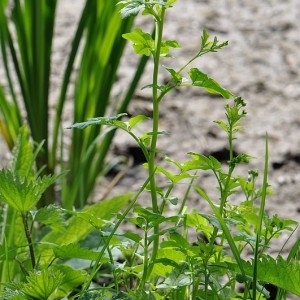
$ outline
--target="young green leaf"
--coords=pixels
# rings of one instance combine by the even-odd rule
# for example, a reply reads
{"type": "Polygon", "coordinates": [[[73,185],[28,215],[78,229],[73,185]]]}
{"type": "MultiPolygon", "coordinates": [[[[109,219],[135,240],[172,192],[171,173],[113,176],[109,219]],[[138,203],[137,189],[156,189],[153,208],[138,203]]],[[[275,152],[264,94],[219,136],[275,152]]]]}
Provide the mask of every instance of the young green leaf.
{"type": "Polygon", "coordinates": [[[167,41],[162,41],[160,53],[161,56],[165,57],[169,57],[170,56],[169,52],[171,47],[172,48],[181,48],[180,44],[177,41],[173,40],[165,40],[167,41]]]}
{"type": "Polygon", "coordinates": [[[208,77],[207,75],[196,68],[192,68],[188,73],[192,81],[192,85],[205,88],[209,93],[215,94],[219,94],[225,98],[228,99],[233,95],[231,92],[222,87],[213,79],[208,77]]]}
{"type": "Polygon", "coordinates": [[[150,34],[143,31],[139,28],[136,28],[133,32],[129,33],[122,34],[123,38],[124,38],[132,42],[135,53],[137,54],[149,56],[155,51],[155,43],[151,35],[150,34]]]}
{"type": "Polygon", "coordinates": [[[162,66],[171,74],[173,82],[176,84],[178,84],[182,83],[183,78],[182,77],[180,74],[173,69],[165,66],[162,66]]]}
{"type": "Polygon", "coordinates": [[[144,115],[139,115],[135,116],[129,119],[128,122],[129,126],[129,130],[130,130],[137,125],[145,120],[146,120],[150,119],[144,115]]]}

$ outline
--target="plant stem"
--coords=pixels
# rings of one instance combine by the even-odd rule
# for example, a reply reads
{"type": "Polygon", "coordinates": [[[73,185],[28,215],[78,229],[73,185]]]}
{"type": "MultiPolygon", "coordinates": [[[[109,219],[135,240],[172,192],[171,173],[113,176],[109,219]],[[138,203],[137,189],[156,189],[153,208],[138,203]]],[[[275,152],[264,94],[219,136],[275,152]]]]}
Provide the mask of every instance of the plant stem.
{"type": "MultiPolygon", "coordinates": [[[[155,173],[155,163],[157,148],[158,127],[159,121],[159,106],[158,83],[158,77],[160,62],[160,56],[164,22],[165,8],[162,6],[160,18],[155,18],[155,49],[153,54],[154,58],[153,83],[152,93],[153,101],[153,115],[152,132],[152,136],[150,148],[149,160],[148,164],[149,166],[150,188],[151,192],[152,208],[154,213],[159,213],[158,200],[157,202],[156,183],[155,176],[151,175],[155,173]]],[[[147,274],[147,278],[149,278],[153,269],[155,259],[157,255],[159,244],[159,225],[154,225],[154,232],[153,247],[152,254],[150,259],[149,266],[147,274]]]]}
{"type": "Polygon", "coordinates": [[[25,234],[28,244],[31,261],[32,267],[34,270],[36,263],[35,256],[33,247],[31,235],[30,230],[28,224],[28,213],[22,213],[22,218],[25,234]]]}

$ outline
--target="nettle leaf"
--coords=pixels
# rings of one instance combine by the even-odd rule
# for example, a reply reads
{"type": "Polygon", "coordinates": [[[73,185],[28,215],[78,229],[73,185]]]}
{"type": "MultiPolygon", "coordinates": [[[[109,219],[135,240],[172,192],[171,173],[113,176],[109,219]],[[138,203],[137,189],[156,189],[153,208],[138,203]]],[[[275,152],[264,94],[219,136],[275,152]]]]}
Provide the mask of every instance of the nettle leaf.
{"type": "Polygon", "coordinates": [[[66,226],[66,222],[65,220],[63,211],[58,207],[54,205],[48,205],[50,206],[40,208],[36,213],[34,217],[34,220],[45,225],[48,225],[52,230],[56,231],[60,231],[64,230],[66,226]]]}
{"type": "Polygon", "coordinates": [[[93,260],[93,261],[97,260],[99,253],[91,250],[87,248],[82,248],[76,243],[77,244],[74,243],[66,245],[59,246],[61,247],[54,248],[54,253],[57,258],[75,258],[87,260],[93,260]]]}
{"type": "Polygon", "coordinates": [[[83,129],[89,126],[100,125],[104,125],[120,127],[120,124],[123,124],[117,122],[119,118],[120,118],[127,115],[126,113],[123,113],[119,114],[115,115],[117,116],[106,117],[102,117],[92,118],[88,119],[88,121],[76,123],[66,128],[69,129],[75,128],[82,129],[83,129]]]}
{"type": "Polygon", "coordinates": [[[86,279],[87,274],[84,270],[74,269],[69,266],[65,265],[60,265],[56,264],[54,265],[50,268],[56,272],[60,272],[65,275],[64,276],[58,289],[55,291],[53,299],[62,299],[65,297],[72,291],[83,283],[86,279]]]}
{"type": "Polygon", "coordinates": [[[45,270],[30,272],[27,278],[27,282],[22,289],[22,292],[28,296],[34,299],[48,299],[55,291],[59,287],[63,280],[64,276],[62,272],[49,269],[43,269],[45,270]]]}
{"type": "MultiPolygon", "coordinates": [[[[290,292],[300,297],[300,284],[299,286],[300,278],[300,265],[299,261],[291,262],[286,261],[280,256],[276,259],[269,256],[264,256],[258,260],[257,272],[258,280],[265,282],[270,283],[282,289],[290,292]]],[[[243,265],[245,273],[250,276],[253,274],[253,266],[251,262],[247,262],[243,261],[243,265]]]]}
{"type": "Polygon", "coordinates": [[[122,18],[126,18],[130,16],[134,16],[138,14],[141,9],[145,7],[144,2],[145,1],[139,0],[134,1],[130,1],[126,0],[128,1],[121,1],[117,3],[117,5],[122,4],[128,4],[120,10],[121,16],[122,18]]]}
{"type": "Polygon", "coordinates": [[[147,33],[143,31],[139,28],[137,28],[133,31],[134,32],[122,34],[123,38],[132,42],[135,53],[137,54],[149,56],[154,52],[155,48],[155,43],[151,35],[152,34],[147,33]]]}
{"type": "Polygon", "coordinates": [[[209,93],[222,95],[226,99],[230,98],[233,94],[229,91],[222,87],[213,79],[208,77],[207,75],[196,68],[192,68],[188,73],[192,81],[192,85],[205,88],[209,93]]]}
{"type": "Polygon", "coordinates": [[[22,178],[14,174],[8,170],[1,170],[0,173],[0,200],[1,200],[20,212],[23,213],[28,211],[32,209],[37,203],[40,199],[45,190],[51,185],[58,179],[59,175],[50,175],[35,179],[29,180],[26,178],[22,178]]]}

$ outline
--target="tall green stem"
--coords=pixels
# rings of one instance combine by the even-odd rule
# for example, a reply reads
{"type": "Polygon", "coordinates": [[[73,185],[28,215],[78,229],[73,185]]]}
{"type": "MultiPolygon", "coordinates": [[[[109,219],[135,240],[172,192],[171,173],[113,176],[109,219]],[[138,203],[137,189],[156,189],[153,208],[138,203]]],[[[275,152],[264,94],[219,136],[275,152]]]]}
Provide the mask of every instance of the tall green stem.
{"type": "MultiPolygon", "coordinates": [[[[152,93],[153,101],[153,113],[152,136],[150,150],[149,161],[148,163],[149,167],[150,185],[152,205],[153,212],[159,213],[158,203],[156,189],[156,181],[155,176],[151,175],[155,173],[155,163],[157,148],[158,129],[159,121],[159,105],[158,82],[158,77],[160,62],[161,47],[163,32],[164,17],[166,8],[162,7],[160,17],[155,19],[155,49],[153,54],[154,58],[153,83],[152,93]]],[[[159,245],[159,225],[154,225],[154,232],[153,249],[147,275],[148,279],[151,274],[157,254],[159,245]]]]}

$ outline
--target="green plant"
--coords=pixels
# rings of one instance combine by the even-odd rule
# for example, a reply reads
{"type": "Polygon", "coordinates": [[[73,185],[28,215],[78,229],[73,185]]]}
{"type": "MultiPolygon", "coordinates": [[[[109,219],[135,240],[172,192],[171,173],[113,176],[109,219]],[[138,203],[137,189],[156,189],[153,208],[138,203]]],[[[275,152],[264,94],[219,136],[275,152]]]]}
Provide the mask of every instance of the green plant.
{"type": "MultiPolygon", "coordinates": [[[[10,5],[9,1],[3,0],[0,5],[0,41],[3,65],[5,69],[7,89],[0,86],[0,129],[8,145],[12,149],[19,129],[27,119],[32,139],[39,145],[43,140],[43,146],[37,157],[38,168],[45,167],[43,174],[52,174],[58,166],[71,170],[61,183],[61,200],[64,207],[83,207],[92,191],[98,176],[103,173],[105,158],[114,135],[114,130],[104,135],[98,127],[82,132],[72,132],[71,145],[68,149],[61,133],[67,92],[72,88],[73,109],[73,122],[96,116],[106,115],[108,106],[115,113],[125,110],[130,100],[141,75],[147,59],[143,57],[139,62],[131,83],[123,98],[113,107],[109,102],[125,44],[121,34],[130,30],[133,22],[133,17],[123,21],[120,20],[116,6],[116,1],[86,1],[72,41],[72,46],[68,55],[54,117],[50,117],[49,97],[50,93],[50,78],[52,62],[52,43],[54,36],[54,30],[57,1],[22,1],[16,0],[10,5]],[[75,78],[75,87],[70,86],[70,80],[75,64],[75,58],[80,61],[79,69],[75,78]],[[22,110],[22,104],[25,108],[26,116],[22,110]],[[48,126],[53,123],[53,127],[48,126]],[[67,155],[63,156],[66,151],[67,155]]],[[[52,187],[48,192],[40,205],[54,203],[54,192],[52,187]]]]}
{"type": "MultiPolygon", "coordinates": [[[[37,209],[36,205],[46,188],[60,177],[56,175],[40,176],[40,170],[36,170],[35,163],[35,158],[42,145],[34,152],[29,137],[29,133],[27,127],[21,127],[13,152],[13,157],[9,168],[0,171],[1,226],[0,266],[1,272],[0,277],[2,294],[1,299],[60,299],[68,295],[84,282],[87,273],[80,268],[73,267],[66,258],[78,259],[80,267],[87,260],[87,266],[98,258],[98,252],[80,246],[79,242],[87,238],[96,229],[108,230],[111,223],[110,219],[126,205],[131,198],[131,193],[95,204],[79,212],[65,210],[53,205],[37,209]]],[[[101,235],[98,235],[98,240],[94,247],[101,247],[101,235]]]]}
{"type": "MultiPolygon", "coordinates": [[[[99,117],[75,124],[70,128],[85,129],[94,126],[110,126],[127,132],[141,148],[147,161],[148,178],[135,194],[124,195],[89,206],[82,210],[76,211],[51,206],[38,209],[30,206],[33,231],[44,223],[45,228],[34,233],[35,242],[30,244],[23,233],[23,244],[18,244],[14,247],[23,254],[19,264],[28,274],[22,278],[7,278],[3,295],[8,299],[58,299],[65,297],[72,299],[125,299],[129,300],[152,299],[192,300],[201,299],[260,299],[269,298],[268,283],[278,288],[276,299],[286,299],[287,291],[300,296],[299,281],[300,275],[299,252],[299,238],[294,244],[287,257],[283,257],[284,244],[277,256],[272,257],[267,253],[270,242],[280,236],[284,231],[294,233],[298,223],[292,220],[281,219],[278,215],[270,216],[265,212],[265,202],[270,190],[268,183],[268,137],[266,136],[265,164],[262,184],[258,185],[258,171],[250,170],[247,176],[236,175],[236,167],[240,164],[249,162],[252,156],[242,153],[235,155],[234,149],[236,138],[242,126],[242,121],[246,114],[246,103],[240,96],[236,96],[195,67],[188,71],[189,79],[183,78],[182,72],[188,67],[189,63],[177,70],[165,67],[171,78],[167,84],[161,85],[157,78],[159,71],[161,55],[168,55],[170,47],[179,47],[178,42],[162,40],[165,10],[170,8],[175,1],[128,1],[121,1],[123,16],[143,10],[143,14],[153,16],[157,29],[154,37],[138,29],[123,36],[132,41],[137,52],[154,57],[153,83],[148,85],[153,95],[153,126],[149,132],[140,133],[137,126],[148,118],[140,114],[128,119],[121,113],[111,117],[99,117]],[[181,86],[196,86],[229,99],[225,106],[225,120],[214,121],[228,136],[229,154],[228,161],[223,164],[214,157],[192,152],[188,161],[180,162],[167,158],[170,168],[159,165],[156,160],[157,138],[163,133],[158,130],[159,111],[164,95],[181,86]],[[208,190],[196,183],[196,179],[204,172],[210,172],[215,176],[219,197],[215,199],[208,190]],[[206,213],[190,208],[189,195],[193,188],[210,207],[212,213],[206,213]],[[30,245],[34,244],[33,251],[35,256],[40,258],[34,267],[24,264],[30,256],[30,245]],[[174,189],[178,183],[186,183],[186,194],[178,198],[174,189]],[[143,198],[148,192],[151,198],[151,207],[143,206],[143,198]],[[158,175],[166,177],[169,186],[159,186],[158,175]],[[132,231],[122,227],[125,222],[137,229],[132,231]],[[39,283],[39,289],[32,286],[34,281],[39,283]],[[174,209],[168,211],[170,204],[174,209]],[[22,247],[25,243],[25,254],[22,247]]],[[[228,45],[210,37],[204,29],[201,39],[200,50],[191,61],[209,52],[214,52],[228,45]]],[[[13,252],[9,257],[10,244],[6,245],[2,258],[4,262],[18,258],[13,252]]],[[[12,203],[7,202],[13,210],[12,203]]]]}
{"type": "MultiPolygon", "coordinates": [[[[138,226],[143,232],[142,239],[135,236],[131,238],[131,260],[124,254],[128,269],[123,269],[122,276],[130,279],[127,296],[130,299],[137,299],[142,296],[135,297],[131,295],[131,289],[135,288],[141,292],[147,290],[149,299],[227,299],[240,296],[244,299],[256,299],[263,296],[268,297],[268,292],[262,282],[268,282],[297,294],[299,292],[288,268],[299,274],[299,264],[295,261],[284,261],[279,255],[275,260],[265,254],[271,239],[276,238],[284,229],[293,231],[298,222],[290,220],[282,220],[278,222],[266,215],[264,208],[268,189],[267,179],[268,169],[268,141],[266,137],[266,154],[263,183],[260,189],[255,187],[256,171],[250,171],[249,179],[245,180],[240,176],[234,176],[236,165],[243,163],[248,163],[251,157],[245,153],[234,156],[233,141],[241,126],[241,120],[246,114],[245,108],[246,104],[242,98],[234,95],[196,67],[188,70],[189,79],[184,78],[182,74],[194,60],[210,52],[215,52],[226,46],[227,42],[221,43],[215,38],[211,41],[208,34],[204,29],[199,51],[189,62],[177,70],[168,67],[164,67],[171,77],[167,84],[161,85],[158,80],[161,57],[169,57],[169,49],[180,47],[177,41],[163,40],[163,30],[165,11],[174,4],[176,0],[162,1],[119,1],[122,6],[121,13],[124,18],[143,10],[143,15],[151,15],[155,24],[155,36],[138,29],[122,36],[133,43],[134,51],[139,54],[153,57],[153,81],[147,87],[152,89],[153,117],[151,131],[140,135],[134,134],[134,126],[143,121],[146,116],[135,116],[126,122],[118,120],[121,115],[111,118],[94,118],[82,123],[73,124],[73,128],[84,128],[90,125],[110,125],[126,131],[140,146],[146,158],[149,175],[149,184],[146,189],[150,192],[152,203],[151,208],[136,207],[133,211],[135,217],[126,217],[126,220],[138,226]],[[218,94],[226,98],[234,98],[233,105],[226,104],[226,121],[219,120],[215,121],[228,135],[229,147],[228,168],[227,172],[215,157],[190,152],[191,160],[181,163],[167,159],[178,167],[179,173],[174,174],[156,164],[157,142],[160,132],[158,126],[160,107],[162,100],[167,93],[181,86],[194,86],[203,88],[211,93],[218,94]],[[170,197],[173,188],[181,180],[189,178],[193,181],[195,176],[190,171],[212,171],[216,178],[221,200],[217,205],[202,188],[196,185],[195,189],[210,206],[214,214],[210,215],[185,210],[187,203],[187,195],[183,200],[178,212],[175,216],[168,217],[164,215],[166,203],[177,203],[176,198],[170,197]],[[197,246],[191,246],[188,236],[189,228],[194,228],[205,236],[204,240],[199,239],[197,246]],[[268,277],[265,272],[268,264],[284,272],[286,276],[281,282],[273,276],[268,277]],[[234,207],[229,200],[239,190],[243,190],[247,199],[234,207]],[[162,173],[170,182],[170,186],[166,190],[158,186],[156,180],[156,173],[162,173]],[[242,258],[243,252],[250,247],[254,254],[252,263],[242,258]],[[244,283],[244,292],[239,294],[236,290],[237,281],[244,283]],[[225,250],[228,246],[233,256],[228,255],[225,250]],[[260,198],[260,206],[255,207],[260,198]],[[137,249],[143,249],[137,255],[137,249]],[[138,257],[142,258],[139,264],[138,257]],[[132,258],[135,263],[132,267],[132,258]]],[[[119,282],[115,281],[115,287],[119,282]]]]}

